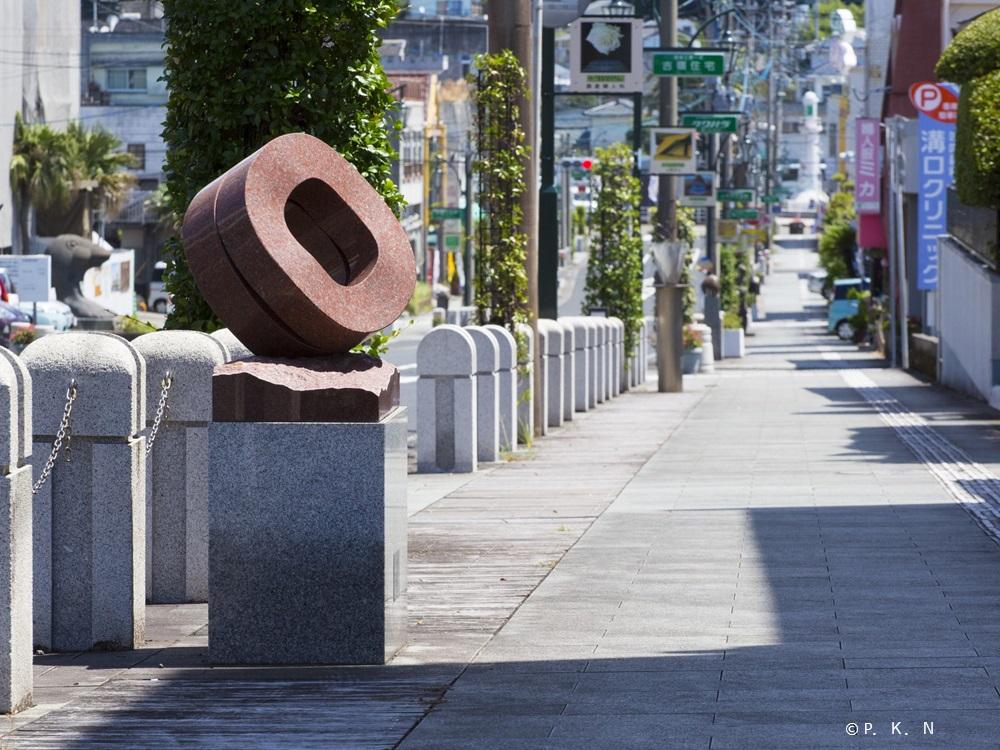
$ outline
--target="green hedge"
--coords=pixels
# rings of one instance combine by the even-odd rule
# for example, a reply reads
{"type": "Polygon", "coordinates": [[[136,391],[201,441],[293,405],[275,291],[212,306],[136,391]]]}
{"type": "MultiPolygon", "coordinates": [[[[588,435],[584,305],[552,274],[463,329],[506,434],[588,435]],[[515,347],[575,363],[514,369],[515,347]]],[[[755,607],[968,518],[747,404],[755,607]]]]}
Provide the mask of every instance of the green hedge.
{"type": "MultiPolygon", "coordinates": [[[[182,217],[190,201],[203,186],[272,139],[288,132],[308,132],[329,144],[356,167],[394,209],[399,210],[404,201],[389,176],[393,156],[385,119],[396,101],[379,59],[380,33],[399,10],[395,0],[229,0],[163,0],[167,20],[165,78],[169,93],[163,135],[166,145],[167,204],[174,217],[182,217]]],[[[165,284],[173,296],[174,308],[167,327],[212,330],[219,324],[191,278],[180,239],[174,236],[167,245],[170,262],[165,284]]]]}
{"type": "Polygon", "coordinates": [[[1000,67],[1000,9],[994,9],[975,19],[956,35],[941,55],[935,67],[935,73],[939,80],[963,84],[993,71],[1000,67]]]}

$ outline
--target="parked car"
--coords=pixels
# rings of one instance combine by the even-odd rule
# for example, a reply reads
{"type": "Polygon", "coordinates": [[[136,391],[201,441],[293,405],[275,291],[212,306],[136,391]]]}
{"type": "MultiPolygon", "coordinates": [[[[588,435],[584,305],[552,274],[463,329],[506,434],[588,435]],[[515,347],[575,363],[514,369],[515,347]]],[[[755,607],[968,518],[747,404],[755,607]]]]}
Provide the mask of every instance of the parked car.
{"type": "Polygon", "coordinates": [[[12,278],[6,269],[0,267],[0,301],[10,304],[16,305],[18,301],[16,287],[12,278]]]}
{"type": "Polygon", "coordinates": [[[19,310],[16,306],[11,305],[5,302],[0,302],[0,345],[9,347],[12,330],[17,324],[30,325],[30,318],[19,310]]]}
{"type": "Polygon", "coordinates": [[[789,234],[805,234],[805,223],[799,217],[795,217],[789,224],[789,234]]]}
{"type": "Polygon", "coordinates": [[[809,291],[816,294],[822,294],[826,279],[828,274],[824,269],[811,272],[808,276],[808,282],[807,282],[809,291]]]}
{"type": "Polygon", "coordinates": [[[854,327],[849,320],[858,313],[860,300],[850,297],[851,290],[862,291],[868,289],[870,284],[870,279],[852,278],[834,280],[833,286],[833,298],[828,308],[828,332],[834,332],[843,340],[852,340],[855,334],[854,327]]]}
{"type": "Polygon", "coordinates": [[[167,313],[171,305],[170,296],[166,291],[164,287],[163,276],[166,269],[166,263],[162,261],[155,263],[153,270],[147,303],[148,309],[160,313],[167,313]]]}
{"type": "Polygon", "coordinates": [[[56,331],[63,331],[72,328],[75,322],[75,318],[70,307],[62,302],[54,300],[42,302],[20,302],[18,306],[20,311],[33,318],[34,325],[47,326],[56,331]]]}

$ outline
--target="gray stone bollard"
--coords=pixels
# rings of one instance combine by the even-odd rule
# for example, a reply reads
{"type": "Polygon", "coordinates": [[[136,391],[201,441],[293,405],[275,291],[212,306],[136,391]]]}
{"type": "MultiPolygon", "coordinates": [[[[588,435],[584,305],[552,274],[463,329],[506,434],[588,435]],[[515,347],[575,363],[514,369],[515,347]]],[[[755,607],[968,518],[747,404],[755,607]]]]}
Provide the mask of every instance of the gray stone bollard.
{"type": "Polygon", "coordinates": [[[712,337],[712,330],[710,326],[703,324],[695,324],[694,327],[702,333],[702,355],[700,363],[700,373],[714,373],[714,345],[712,337]]]}
{"type": "Polygon", "coordinates": [[[518,359],[517,376],[518,390],[517,394],[518,408],[518,442],[526,445],[532,442],[534,434],[534,399],[536,395],[533,390],[534,358],[534,349],[536,345],[532,328],[526,324],[518,324],[518,339],[524,343],[518,346],[518,359]]]}
{"type": "Polygon", "coordinates": [[[146,466],[147,487],[146,498],[146,583],[148,600],[152,603],[206,602],[208,597],[208,492],[208,426],[212,419],[212,375],[214,368],[228,361],[227,349],[219,338],[195,331],[161,331],[140,336],[133,344],[146,361],[146,392],[147,444],[152,443],[146,466]],[[169,377],[170,383],[161,420],[155,424],[165,379],[169,377]]]}
{"type": "Polygon", "coordinates": [[[605,349],[604,353],[605,369],[604,387],[605,401],[609,400],[617,395],[614,389],[614,375],[615,371],[614,362],[615,356],[614,352],[615,344],[615,326],[610,318],[606,318],[601,321],[603,325],[605,334],[605,349]]]}
{"type": "Polygon", "coordinates": [[[0,505],[3,509],[0,527],[0,640],[4,647],[0,664],[0,711],[10,714],[31,706],[33,681],[32,648],[32,470],[30,463],[32,444],[31,380],[26,368],[19,358],[6,349],[0,347],[0,409],[7,426],[0,426],[0,505]]]}
{"type": "Polygon", "coordinates": [[[499,391],[498,382],[499,348],[493,334],[480,326],[468,326],[463,329],[472,337],[476,350],[476,379],[477,461],[482,462],[496,462],[499,458],[499,391]]]}
{"type": "Polygon", "coordinates": [[[611,324],[611,334],[612,347],[611,370],[612,397],[617,397],[626,390],[623,378],[624,363],[623,348],[624,325],[622,319],[612,316],[609,320],[611,324]]]}
{"type": "Polygon", "coordinates": [[[589,323],[587,318],[579,316],[568,316],[560,319],[563,325],[573,327],[573,409],[577,412],[585,412],[589,410],[590,404],[588,399],[590,376],[590,366],[588,349],[589,331],[589,323]]]}
{"type": "Polygon", "coordinates": [[[607,329],[604,318],[590,317],[591,323],[594,330],[594,354],[592,359],[595,369],[594,385],[595,393],[595,404],[604,402],[606,398],[606,387],[607,365],[606,355],[607,341],[607,329]]]}
{"type": "Polygon", "coordinates": [[[575,408],[575,383],[576,349],[575,345],[576,335],[576,326],[570,321],[564,322],[560,319],[559,323],[563,332],[563,362],[562,366],[563,372],[562,400],[563,404],[563,422],[572,421],[575,408]]]}
{"type": "Polygon", "coordinates": [[[540,335],[545,335],[545,349],[544,353],[545,371],[543,385],[545,392],[545,410],[547,425],[551,427],[557,427],[562,425],[564,420],[564,329],[557,321],[549,319],[538,320],[540,335]]]}
{"type": "Polygon", "coordinates": [[[517,365],[516,358],[517,352],[516,342],[512,334],[500,325],[490,324],[482,327],[492,334],[497,344],[498,354],[497,388],[498,394],[498,416],[500,448],[504,451],[513,451],[517,443],[517,387],[516,374],[517,365]]]}
{"type": "Polygon", "coordinates": [[[222,343],[228,354],[228,361],[235,361],[252,357],[253,353],[227,328],[217,330],[210,335],[217,340],[222,343]]]}
{"type": "Polygon", "coordinates": [[[139,648],[144,642],[145,608],[145,439],[139,434],[145,423],[145,364],[135,348],[123,339],[112,334],[71,332],[41,338],[27,347],[21,355],[32,377],[34,438],[32,462],[36,475],[43,469],[59,433],[72,381],[76,383],[70,423],[73,440],[64,446],[48,480],[35,497],[33,512],[34,534],[34,643],[55,651],[85,651],[94,647],[139,648]]]}
{"type": "Polygon", "coordinates": [[[540,369],[539,382],[542,388],[533,394],[540,402],[539,409],[542,416],[539,432],[542,437],[548,433],[548,390],[547,386],[549,366],[547,353],[549,342],[548,331],[539,319],[537,327],[538,365],[540,369]]]}
{"type": "Polygon", "coordinates": [[[460,327],[447,324],[434,328],[423,337],[417,350],[418,379],[417,450],[418,470],[422,472],[474,472],[477,467],[477,399],[475,378],[476,366],[476,348],[472,337],[460,327]]]}
{"type": "Polygon", "coordinates": [[[646,382],[649,359],[649,321],[645,317],[642,322],[641,329],[640,345],[639,349],[640,357],[638,372],[639,383],[642,384],[646,382]]]}
{"type": "Polygon", "coordinates": [[[631,364],[630,371],[630,384],[633,388],[640,384],[640,376],[639,372],[640,368],[641,355],[643,331],[643,324],[641,321],[637,328],[636,339],[633,349],[630,353],[630,360],[631,364]]]}

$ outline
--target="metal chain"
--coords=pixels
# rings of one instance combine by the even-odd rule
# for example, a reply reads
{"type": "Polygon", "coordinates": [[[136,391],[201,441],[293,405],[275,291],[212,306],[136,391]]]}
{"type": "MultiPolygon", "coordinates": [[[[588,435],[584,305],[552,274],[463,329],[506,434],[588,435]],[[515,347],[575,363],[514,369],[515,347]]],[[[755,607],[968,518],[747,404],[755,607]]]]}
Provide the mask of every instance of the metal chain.
{"type": "Polygon", "coordinates": [[[64,443],[65,443],[65,462],[71,462],[71,419],[73,407],[78,391],[75,379],[72,379],[66,393],[66,402],[60,424],[53,443],[51,452],[37,481],[32,488],[32,495],[37,494],[51,474],[64,443]]]}
{"type": "Polygon", "coordinates": [[[170,408],[167,404],[168,394],[173,382],[171,372],[167,371],[161,381],[161,392],[153,422],[150,429],[145,449],[145,454],[147,458],[151,451],[159,430],[162,419],[165,413],[170,408]]]}

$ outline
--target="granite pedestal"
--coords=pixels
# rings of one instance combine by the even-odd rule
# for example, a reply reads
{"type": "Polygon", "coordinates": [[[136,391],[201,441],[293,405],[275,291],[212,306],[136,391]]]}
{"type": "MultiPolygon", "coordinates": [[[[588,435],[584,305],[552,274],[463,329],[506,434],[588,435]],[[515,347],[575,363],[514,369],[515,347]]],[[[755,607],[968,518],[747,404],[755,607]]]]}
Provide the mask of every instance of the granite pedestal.
{"type": "Polygon", "coordinates": [[[218,664],[383,664],[405,641],[407,540],[406,476],[406,411],[397,408],[377,423],[316,423],[214,422],[209,426],[210,476],[209,659],[218,664]]]}
{"type": "Polygon", "coordinates": [[[611,370],[611,388],[613,398],[619,395],[626,389],[623,378],[624,362],[624,347],[623,343],[624,333],[624,322],[619,318],[610,316],[612,349],[611,370]]]}
{"type": "Polygon", "coordinates": [[[0,713],[13,713],[31,705],[33,677],[32,672],[32,469],[29,463],[32,446],[31,382],[29,374],[20,359],[6,349],[0,348],[0,510],[0,640],[0,713]]]}
{"type": "Polygon", "coordinates": [[[477,459],[481,462],[496,462],[499,458],[499,385],[498,380],[499,348],[494,334],[478,326],[468,326],[464,329],[472,338],[476,348],[476,367],[477,439],[477,459]]]}
{"type": "Polygon", "coordinates": [[[95,648],[139,648],[144,642],[145,602],[145,439],[139,434],[145,423],[145,363],[134,347],[113,334],[71,332],[40,338],[26,348],[21,356],[32,378],[34,438],[31,461],[37,475],[50,454],[66,402],[67,389],[75,379],[78,394],[72,412],[72,439],[55,465],[50,478],[34,498],[33,514],[34,556],[34,643],[47,650],[77,651],[95,648]]]}
{"type": "Polygon", "coordinates": [[[498,416],[500,448],[506,451],[514,450],[517,442],[517,348],[515,339],[507,329],[495,324],[490,324],[482,327],[493,335],[498,348],[498,369],[497,373],[498,391],[498,416]]]}
{"type": "Polygon", "coordinates": [[[212,418],[212,369],[228,361],[229,353],[221,340],[207,334],[190,331],[160,331],[136,338],[134,345],[146,360],[146,395],[147,441],[161,393],[162,380],[169,374],[171,382],[165,411],[151,452],[147,460],[146,525],[147,529],[146,562],[148,600],[153,603],[206,602],[208,597],[208,425],[212,418]]]}
{"type": "Polygon", "coordinates": [[[418,378],[417,389],[417,461],[419,472],[474,472],[477,467],[477,397],[475,377],[476,365],[476,348],[473,339],[462,327],[446,324],[433,329],[425,335],[418,346],[417,357],[418,378]]]}

